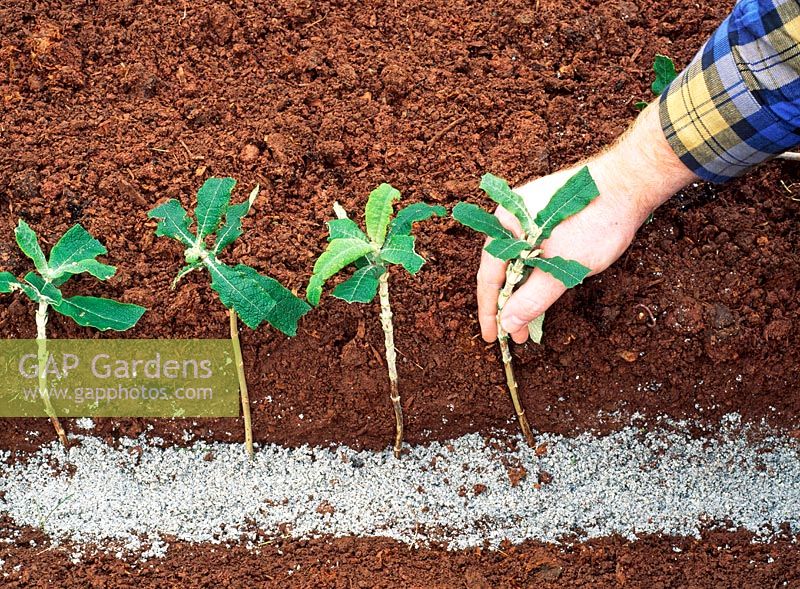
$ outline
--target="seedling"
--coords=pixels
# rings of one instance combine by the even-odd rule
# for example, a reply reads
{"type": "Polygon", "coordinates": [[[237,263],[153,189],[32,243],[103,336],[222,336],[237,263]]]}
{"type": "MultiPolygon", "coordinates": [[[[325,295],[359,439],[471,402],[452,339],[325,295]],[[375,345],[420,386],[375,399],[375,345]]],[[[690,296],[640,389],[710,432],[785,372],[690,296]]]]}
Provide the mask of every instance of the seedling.
{"type": "Polygon", "coordinates": [[[347,302],[371,303],[378,293],[381,308],[380,319],[385,341],[385,354],[390,385],[390,396],[394,410],[396,429],[394,455],[399,459],[402,447],[404,424],[399,392],[394,341],[393,315],[389,295],[389,264],[401,265],[414,276],[426,261],[415,251],[415,237],[411,235],[413,223],[425,220],[434,215],[443,216],[446,212],[445,207],[416,203],[401,209],[393,219],[393,205],[400,197],[400,192],[384,182],[370,194],[365,209],[366,234],[356,224],[338,204],[333,205],[338,218],[328,222],[329,234],[328,246],[315,263],[312,276],[307,289],[307,299],[314,306],[318,306],[325,281],[352,264],[356,269],[351,277],[334,288],[331,294],[347,302]]]}
{"type": "MultiPolygon", "coordinates": [[[[651,90],[655,96],[660,96],[666,88],[677,76],[675,65],[672,59],[666,55],[657,54],[654,59],[653,70],[656,75],[654,80],[651,85],[651,90]]],[[[634,105],[638,110],[642,110],[647,107],[648,103],[643,101],[639,101],[634,105]]]]}
{"type": "Polygon", "coordinates": [[[675,65],[672,59],[666,55],[657,54],[654,59],[653,70],[656,75],[655,79],[651,85],[651,90],[655,96],[661,95],[666,88],[677,76],[675,65]]]}
{"type": "Polygon", "coordinates": [[[138,305],[118,302],[110,299],[85,296],[64,297],[59,288],[72,276],[87,273],[103,281],[112,277],[116,271],[116,267],[100,262],[96,258],[107,253],[107,249],[78,223],[70,228],[51,249],[49,259],[45,255],[33,230],[26,222],[20,219],[15,230],[16,241],[22,252],[33,261],[35,271],[29,271],[21,281],[8,271],[0,272],[0,292],[7,293],[21,291],[38,306],[35,317],[37,329],[38,389],[47,413],[62,444],[68,446],[66,435],[53,407],[48,392],[46,364],[48,358],[46,326],[50,309],[71,318],[79,325],[104,330],[126,331],[136,324],[146,309],[138,305]]]}
{"type": "Polygon", "coordinates": [[[259,274],[254,268],[243,264],[230,266],[218,260],[218,255],[242,234],[242,219],[249,211],[259,192],[258,185],[250,194],[248,200],[235,205],[230,204],[231,194],[237,182],[231,178],[209,178],[197,192],[197,206],[194,211],[194,220],[177,200],[172,199],[150,211],[148,216],[159,220],[155,235],[169,237],[183,244],[186,264],[179,272],[172,284],[173,289],[182,277],[195,270],[206,268],[211,276],[211,286],[218,294],[221,302],[229,311],[229,325],[238,376],[245,430],[245,444],[248,455],[253,456],[253,436],[248,393],[238,329],[238,317],[253,330],[265,321],[289,337],[296,334],[298,321],[311,307],[273,278],[259,274]],[[196,232],[192,233],[191,226],[194,221],[196,232]]]}
{"type": "MultiPolygon", "coordinates": [[[[508,387],[521,429],[528,443],[533,446],[534,440],[518,394],[518,387],[514,376],[508,334],[502,328],[500,321],[502,310],[516,287],[526,279],[529,271],[538,268],[551,274],[569,288],[579,285],[591,270],[576,261],[557,257],[546,258],[541,256],[540,245],[562,221],[584,209],[600,193],[587,167],[583,167],[562,186],[556,192],[545,207],[534,217],[528,210],[521,196],[513,192],[505,180],[489,174],[483,176],[480,186],[493,201],[510,212],[519,220],[522,230],[521,236],[516,237],[500,223],[496,216],[473,204],[461,202],[454,207],[452,215],[459,222],[490,237],[491,241],[484,247],[488,253],[507,263],[505,285],[499,293],[496,318],[498,337],[508,387]]],[[[529,332],[533,341],[541,343],[544,314],[529,323],[529,332]]]]}

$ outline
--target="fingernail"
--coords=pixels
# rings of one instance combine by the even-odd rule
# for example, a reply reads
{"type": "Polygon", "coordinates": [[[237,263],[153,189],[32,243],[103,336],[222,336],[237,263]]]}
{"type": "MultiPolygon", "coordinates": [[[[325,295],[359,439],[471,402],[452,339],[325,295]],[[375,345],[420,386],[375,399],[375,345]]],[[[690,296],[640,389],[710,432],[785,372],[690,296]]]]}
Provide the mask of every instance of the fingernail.
{"type": "Polygon", "coordinates": [[[525,326],[526,322],[511,313],[510,315],[501,318],[501,325],[504,331],[508,333],[513,333],[525,326]]]}

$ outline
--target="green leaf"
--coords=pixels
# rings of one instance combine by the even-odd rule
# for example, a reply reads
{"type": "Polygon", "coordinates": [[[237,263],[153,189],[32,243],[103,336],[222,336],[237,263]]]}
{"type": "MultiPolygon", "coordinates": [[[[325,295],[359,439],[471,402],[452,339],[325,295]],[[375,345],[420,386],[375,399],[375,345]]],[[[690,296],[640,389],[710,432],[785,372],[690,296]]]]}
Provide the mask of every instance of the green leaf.
{"type": "Polygon", "coordinates": [[[52,303],[59,303],[63,298],[62,293],[52,284],[44,280],[41,276],[34,272],[28,272],[24,278],[25,282],[35,289],[39,299],[45,299],[52,303]]]}
{"type": "Polygon", "coordinates": [[[80,266],[83,271],[102,281],[107,280],[116,274],[116,267],[94,260],[85,260],[80,266]]]}
{"type": "Polygon", "coordinates": [[[383,183],[371,193],[367,202],[365,212],[367,233],[371,240],[379,246],[382,246],[385,240],[387,229],[393,208],[393,203],[400,198],[400,192],[387,183],[383,183]]]}
{"type": "Polygon", "coordinates": [[[156,231],[156,235],[169,237],[180,242],[188,247],[192,247],[195,241],[195,237],[190,230],[191,220],[186,211],[177,200],[172,199],[148,212],[148,218],[160,219],[156,231]]]}
{"type": "Polygon", "coordinates": [[[355,222],[348,218],[338,218],[327,222],[329,232],[329,236],[328,240],[353,238],[368,242],[369,238],[358,226],[355,222]]]}
{"type": "Polygon", "coordinates": [[[525,260],[525,264],[541,269],[549,273],[562,282],[567,288],[571,288],[580,284],[591,271],[591,269],[586,267],[574,260],[570,260],[555,256],[557,257],[547,258],[536,257],[525,260]]]}
{"type": "Polygon", "coordinates": [[[334,288],[332,295],[349,303],[357,302],[364,303],[369,303],[375,298],[379,285],[379,278],[387,270],[380,266],[373,265],[364,267],[358,270],[347,280],[334,288]]]}
{"type": "Polygon", "coordinates": [[[373,245],[358,239],[348,238],[330,240],[327,248],[316,261],[311,279],[307,288],[307,299],[314,306],[318,305],[322,292],[322,288],[327,280],[343,268],[368,254],[373,252],[373,245]]]}
{"type": "Polygon", "coordinates": [[[212,177],[205,181],[197,193],[197,206],[194,211],[197,222],[197,234],[201,240],[213,232],[219,227],[222,217],[230,202],[231,194],[236,182],[233,178],[216,178],[212,177]]]}
{"type": "Polygon", "coordinates": [[[19,219],[18,224],[15,230],[15,235],[17,243],[22,252],[34,262],[34,266],[40,274],[44,274],[48,268],[45,256],[39,244],[36,234],[24,220],[19,219]]]}
{"type": "Polygon", "coordinates": [[[541,342],[543,335],[543,324],[545,316],[545,313],[543,313],[528,323],[528,327],[529,335],[532,341],[537,344],[541,344],[541,342]]]}
{"type": "Polygon", "coordinates": [[[502,225],[497,217],[478,206],[470,203],[460,202],[453,208],[452,217],[462,224],[472,229],[496,239],[513,238],[513,234],[505,228],[502,225]]]}
{"type": "Polygon", "coordinates": [[[18,287],[29,299],[35,303],[39,303],[41,300],[41,296],[39,292],[33,286],[28,283],[23,281],[18,283],[18,287]]]}
{"type": "Polygon", "coordinates": [[[657,76],[651,86],[652,92],[657,96],[661,95],[666,88],[677,76],[675,65],[672,59],[660,54],[656,54],[654,61],[653,70],[657,76]]]}
{"type": "MultiPolygon", "coordinates": [[[[356,223],[352,222],[352,225],[347,223],[340,224],[336,224],[335,229],[329,225],[329,235],[328,242],[335,238],[357,238],[365,241],[369,241],[369,239],[356,223]]],[[[353,265],[358,269],[374,264],[374,252],[354,261],[353,265]]],[[[336,200],[333,204],[333,208],[337,218],[335,221],[342,220],[350,221],[346,211],[336,200]]]]}
{"type": "Polygon", "coordinates": [[[511,239],[494,239],[489,242],[484,249],[493,256],[502,260],[506,261],[517,258],[523,251],[532,249],[532,246],[526,241],[513,238],[511,239]]]}
{"type": "Polygon", "coordinates": [[[400,264],[412,275],[417,273],[421,268],[425,261],[422,257],[417,254],[414,249],[415,241],[415,237],[406,235],[402,235],[394,234],[388,239],[380,252],[380,258],[384,261],[389,263],[400,264]]]}
{"type": "Polygon", "coordinates": [[[244,323],[252,329],[256,329],[265,319],[275,305],[275,301],[255,279],[238,269],[226,265],[213,258],[208,258],[206,265],[212,277],[212,287],[218,294],[222,303],[226,308],[235,310],[244,323]]]}
{"type": "Polygon", "coordinates": [[[442,218],[446,213],[446,209],[440,205],[430,205],[426,203],[418,202],[407,206],[400,210],[390,225],[388,231],[388,237],[395,234],[404,235],[409,235],[412,229],[413,223],[426,220],[435,215],[442,218]]]}
{"type": "Polygon", "coordinates": [[[19,282],[14,275],[6,271],[2,271],[4,272],[0,272],[0,293],[9,293],[18,288],[19,288],[19,282]]]}
{"type": "Polygon", "coordinates": [[[505,180],[491,174],[486,174],[481,178],[480,188],[485,191],[491,199],[514,215],[519,221],[525,233],[534,233],[536,229],[533,217],[531,215],[521,196],[513,192],[505,180]]]}
{"type": "Polygon", "coordinates": [[[267,311],[264,318],[267,322],[287,336],[296,336],[298,320],[312,309],[306,302],[300,299],[278,281],[270,277],[259,274],[256,270],[240,263],[234,269],[247,279],[257,284],[274,303],[267,311]]]}
{"type": "Polygon", "coordinates": [[[643,101],[637,101],[634,105],[635,108],[640,111],[645,109],[648,105],[648,103],[643,101]]]}
{"type": "MultiPolygon", "coordinates": [[[[85,272],[96,278],[103,281],[113,277],[116,272],[116,267],[103,263],[93,259],[88,259],[65,268],[65,272],[58,278],[68,278],[73,275],[85,272]]],[[[59,279],[53,279],[55,284],[59,279]]],[[[59,285],[65,281],[60,281],[59,285]]]]}
{"type": "Polygon", "coordinates": [[[311,310],[311,306],[308,303],[294,295],[290,290],[285,288],[276,280],[269,277],[262,276],[262,288],[264,281],[270,281],[276,285],[270,290],[277,303],[267,314],[266,319],[268,323],[283,333],[288,336],[295,336],[297,332],[298,320],[311,310]],[[282,291],[282,296],[278,297],[276,291],[279,286],[282,291]]]}
{"type": "Polygon", "coordinates": [[[53,247],[50,253],[49,265],[51,269],[51,273],[55,275],[60,273],[62,267],[87,259],[93,259],[100,255],[106,254],[107,250],[103,244],[96,239],[84,228],[80,224],[76,224],[65,233],[53,247]]]}
{"type": "Polygon", "coordinates": [[[94,297],[75,296],[70,298],[64,298],[58,305],[54,305],[53,309],[62,314],[70,317],[81,326],[92,327],[103,331],[107,330],[124,331],[134,326],[145,312],[146,308],[133,304],[123,303],[109,299],[94,297]]]}
{"type": "Polygon", "coordinates": [[[85,272],[101,280],[106,280],[115,274],[117,268],[97,261],[96,256],[107,254],[107,249],[85,229],[80,225],[73,225],[53,247],[50,253],[48,277],[54,281],[64,276],[68,277],[85,272]]]}
{"type": "Polygon", "coordinates": [[[537,243],[549,237],[555,227],[567,218],[582,210],[599,195],[599,191],[587,167],[585,166],[568,179],[564,185],[558,189],[545,207],[537,214],[535,222],[541,231],[537,243]]]}
{"type": "Polygon", "coordinates": [[[214,252],[216,254],[235,241],[242,233],[242,218],[246,216],[259,193],[260,188],[258,184],[250,194],[248,200],[233,206],[228,207],[225,213],[225,223],[215,235],[214,252]]]}

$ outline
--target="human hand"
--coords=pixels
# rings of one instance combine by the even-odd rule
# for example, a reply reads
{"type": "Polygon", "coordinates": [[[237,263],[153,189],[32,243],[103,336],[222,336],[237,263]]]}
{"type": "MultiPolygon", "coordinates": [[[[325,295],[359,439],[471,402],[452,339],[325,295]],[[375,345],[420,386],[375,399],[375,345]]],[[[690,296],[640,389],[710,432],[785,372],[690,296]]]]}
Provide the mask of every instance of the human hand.
{"type": "MultiPolygon", "coordinates": [[[[543,257],[557,256],[578,261],[596,274],[606,269],[627,249],[638,229],[654,209],[676,191],[696,177],[676,157],[665,138],[659,122],[657,104],[644,111],[631,130],[607,152],[581,165],[587,165],[601,194],[584,210],[559,224],[541,246],[543,257]]],[[[527,281],[516,290],[505,305],[501,317],[501,327],[519,344],[528,338],[528,323],[546,311],[566,290],[562,283],[541,269],[534,269],[527,281]]],[[[505,281],[506,264],[483,250],[478,277],[477,293],[481,331],[485,341],[494,341],[497,336],[496,318],[498,294],[505,281]]],[[[578,170],[580,165],[540,178],[516,189],[533,215],[543,208],[555,192],[578,170]]],[[[500,206],[495,214],[503,225],[518,237],[522,232],[518,219],[500,206]]]]}

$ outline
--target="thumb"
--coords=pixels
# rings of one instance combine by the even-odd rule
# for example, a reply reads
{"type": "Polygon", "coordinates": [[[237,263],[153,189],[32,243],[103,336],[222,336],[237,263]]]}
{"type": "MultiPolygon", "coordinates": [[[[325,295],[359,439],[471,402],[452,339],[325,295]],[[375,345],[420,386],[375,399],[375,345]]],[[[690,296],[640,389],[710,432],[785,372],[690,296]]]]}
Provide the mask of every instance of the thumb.
{"type": "Polygon", "coordinates": [[[504,306],[501,316],[501,326],[509,334],[516,343],[524,343],[528,337],[527,324],[546,311],[566,290],[565,286],[558,280],[547,273],[537,268],[531,274],[526,282],[516,291],[512,295],[504,306]]]}

